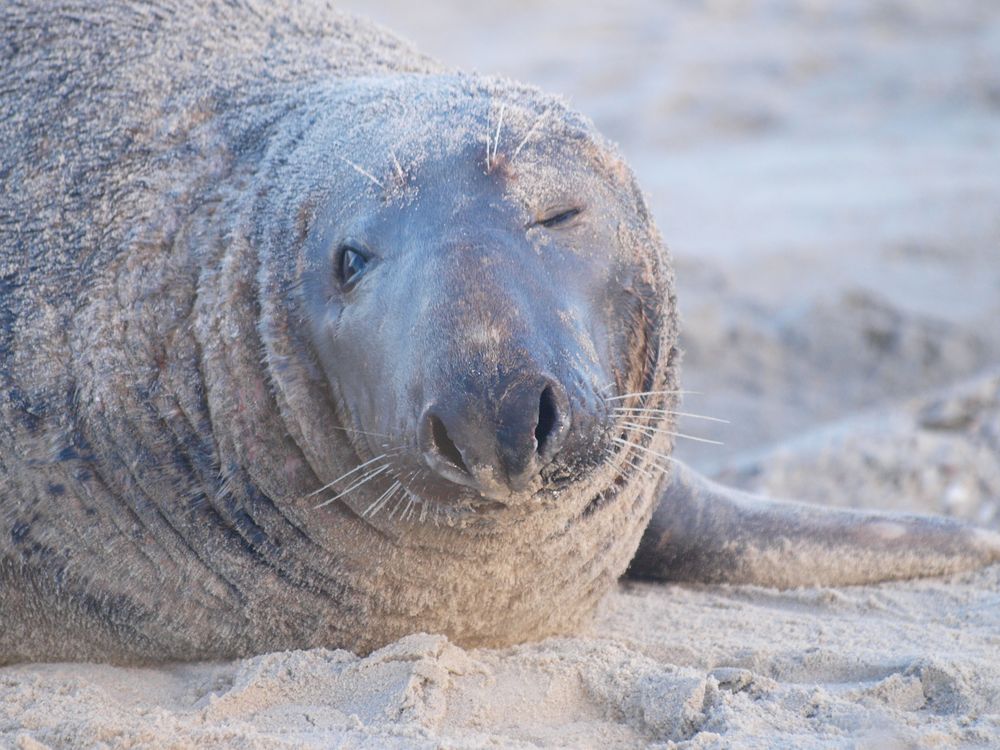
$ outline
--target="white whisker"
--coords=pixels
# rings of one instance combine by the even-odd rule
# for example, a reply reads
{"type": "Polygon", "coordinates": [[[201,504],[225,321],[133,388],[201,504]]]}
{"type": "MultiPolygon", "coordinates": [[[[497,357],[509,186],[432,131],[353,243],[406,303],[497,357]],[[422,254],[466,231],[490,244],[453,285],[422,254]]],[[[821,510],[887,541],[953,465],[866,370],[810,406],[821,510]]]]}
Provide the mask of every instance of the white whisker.
{"type": "Polygon", "coordinates": [[[729,420],[682,411],[661,409],[629,407],[616,407],[612,410],[617,413],[626,414],[660,414],[673,415],[710,421],[725,424],[730,424],[729,420]]]}
{"type": "MultiPolygon", "coordinates": [[[[655,478],[652,473],[648,471],[634,461],[636,460],[632,456],[625,455],[626,462],[636,470],[651,479],[655,478]]],[[[615,454],[609,447],[605,451],[608,455],[615,456],[615,454]]],[[[654,461],[650,463],[659,468],[658,464],[654,461]]],[[[623,476],[623,472],[619,471],[619,476],[623,476]]]]}
{"type": "Polygon", "coordinates": [[[493,157],[494,161],[498,155],[499,141],[501,129],[503,122],[506,104],[505,103],[501,105],[496,131],[494,138],[493,157]]]}
{"type": "Polygon", "coordinates": [[[335,426],[330,426],[331,429],[339,430],[352,433],[379,437],[390,438],[393,436],[380,433],[368,432],[351,428],[347,428],[335,426]]]}
{"type": "Polygon", "coordinates": [[[390,150],[390,156],[392,160],[398,177],[401,183],[406,183],[406,175],[396,155],[393,150],[390,150]]]}
{"type": "Polygon", "coordinates": [[[353,474],[363,468],[381,459],[386,457],[387,454],[384,453],[365,462],[343,474],[326,485],[313,492],[305,497],[312,497],[328,489],[338,482],[353,474]]]}
{"type": "Polygon", "coordinates": [[[639,392],[623,394],[618,396],[608,397],[604,399],[606,402],[622,400],[627,398],[654,395],[670,395],[674,394],[695,395],[701,395],[699,392],[683,390],[662,390],[656,391],[639,392]]]}
{"type": "MultiPolygon", "coordinates": [[[[664,464],[655,458],[650,458],[645,466],[650,472],[657,471],[664,473],[668,472],[670,468],[668,464],[664,464]]],[[[655,474],[652,478],[656,479],[655,474]]],[[[671,459],[669,460],[673,461],[675,460],[671,459]]]]}
{"type": "Polygon", "coordinates": [[[624,425],[630,427],[644,431],[648,434],[663,434],[709,444],[718,445],[725,445],[722,442],[710,439],[698,437],[683,433],[659,429],[638,424],[631,422],[623,422],[624,425]]]}
{"type": "Polygon", "coordinates": [[[356,171],[367,178],[380,187],[384,188],[383,183],[375,176],[357,164],[340,155],[337,155],[338,158],[350,166],[356,171]]]}
{"type": "Polygon", "coordinates": [[[362,512],[362,516],[375,515],[381,507],[384,502],[395,493],[402,484],[397,480],[381,495],[374,501],[370,504],[366,510],[362,512]]]}
{"type": "Polygon", "coordinates": [[[404,492],[404,496],[408,498],[406,507],[402,513],[400,519],[402,521],[407,521],[412,514],[415,502],[415,498],[408,492],[404,492]]]}
{"type": "Polygon", "coordinates": [[[492,141],[491,114],[492,106],[487,109],[486,116],[486,142],[485,173],[489,174],[491,170],[491,147],[492,141]]]}
{"type": "Polygon", "coordinates": [[[605,458],[603,462],[612,468],[616,479],[622,477],[622,470],[617,466],[609,459],[605,458]]]}
{"type": "Polygon", "coordinates": [[[517,157],[523,148],[530,140],[544,120],[547,118],[550,110],[547,107],[535,120],[531,127],[528,131],[524,138],[516,148],[511,157],[511,161],[517,158],[517,157]]]}
{"type": "Polygon", "coordinates": [[[664,454],[652,450],[643,446],[618,438],[613,438],[613,442],[614,442],[623,446],[630,447],[673,463],[677,463],[676,459],[664,454]]]}
{"type": "Polygon", "coordinates": [[[316,509],[324,507],[351,492],[387,470],[390,464],[386,464],[381,467],[365,475],[342,492],[316,506],[316,509]]]}
{"type": "MultiPolygon", "coordinates": [[[[406,495],[404,490],[404,494],[399,497],[389,515],[389,519],[391,520],[399,510],[403,503],[406,499],[406,495]]],[[[404,520],[403,519],[403,514],[400,514],[400,521],[404,520]]]]}
{"type": "Polygon", "coordinates": [[[654,477],[652,473],[648,471],[643,467],[636,463],[632,457],[626,457],[626,461],[635,469],[641,473],[648,478],[653,479],[654,477]]]}

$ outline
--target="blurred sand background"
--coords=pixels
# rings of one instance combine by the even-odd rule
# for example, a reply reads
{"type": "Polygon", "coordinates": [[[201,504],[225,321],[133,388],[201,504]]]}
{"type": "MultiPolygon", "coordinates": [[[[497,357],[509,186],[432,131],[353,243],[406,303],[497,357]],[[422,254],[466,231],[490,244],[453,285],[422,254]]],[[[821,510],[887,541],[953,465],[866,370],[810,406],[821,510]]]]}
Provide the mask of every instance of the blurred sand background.
{"type": "Polygon", "coordinates": [[[497,3],[445,0],[430,7],[399,0],[354,1],[341,4],[381,22],[435,57],[469,70],[502,74],[563,94],[618,144],[640,179],[677,267],[685,337],[685,387],[704,394],[687,400],[690,409],[731,419],[730,427],[696,429],[726,442],[725,449],[678,445],[679,454],[708,472],[747,450],[756,450],[815,425],[966,376],[1000,359],[1000,11],[995,2],[777,0],[581,3],[552,0],[497,3]]]}
{"type": "MultiPolygon", "coordinates": [[[[677,453],[700,469],[746,487],[831,504],[942,512],[1000,528],[1000,6],[993,0],[735,0],[588,4],[566,0],[420,3],[352,0],[342,5],[372,17],[440,59],[468,70],[505,74],[563,94],[616,142],[637,172],[676,264],[684,330],[687,409],[730,420],[728,425],[691,420],[684,431],[725,441],[724,447],[682,442],[677,453]]],[[[590,630],[573,637],[505,650],[462,650],[438,636],[414,635],[363,659],[344,652],[295,652],[233,662],[148,669],[49,665],[0,669],[0,747],[397,747],[986,748],[1000,746],[1000,566],[986,570],[942,580],[782,592],[753,587],[625,586],[607,596],[590,630]]]]}

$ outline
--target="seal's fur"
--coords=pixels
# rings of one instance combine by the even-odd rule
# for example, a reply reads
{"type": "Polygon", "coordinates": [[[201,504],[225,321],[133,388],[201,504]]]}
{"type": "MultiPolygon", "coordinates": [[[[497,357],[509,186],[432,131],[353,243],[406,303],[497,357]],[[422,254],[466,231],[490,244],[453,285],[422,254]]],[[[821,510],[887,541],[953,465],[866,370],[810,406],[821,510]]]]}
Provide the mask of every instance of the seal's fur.
{"type": "MultiPolygon", "coordinates": [[[[0,542],[0,660],[80,658],[126,660],[214,657],[320,644],[366,650],[415,629],[439,630],[464,643],[507,643],[572,629],[626,567],[653,506],[647,470],[590,474],[561,501],[530,513],[516,509],[489,521],[450,516],[403,537],[374,527],[341,503],[317,511],[308,493],[359,463],[317,368],[299,347],[300,320],[291,301],[297,249],[318,205],[336,195],[345,211],[359,195],[376,201],[406,190],[405,173],[452,147],[483,136],[488,171],[502,172],[516,158],[539,191],[559,178],[525,148],[542,134],[569,138],[635,212],[616,231],[645,258],[648,309],[638,310],[630,363],[620,387],[675,389],[676,329],[669,265],[627,168],[586,122],[552,97],[509,81],[453,75],[377,27],[324,8],[266,2],[167,4],[13,3],[2,10],[3,197],[0,201],[0,499],[4,534],[0,542]]],[[[636,441],[669,453],[668,435],[636,441]]]]}

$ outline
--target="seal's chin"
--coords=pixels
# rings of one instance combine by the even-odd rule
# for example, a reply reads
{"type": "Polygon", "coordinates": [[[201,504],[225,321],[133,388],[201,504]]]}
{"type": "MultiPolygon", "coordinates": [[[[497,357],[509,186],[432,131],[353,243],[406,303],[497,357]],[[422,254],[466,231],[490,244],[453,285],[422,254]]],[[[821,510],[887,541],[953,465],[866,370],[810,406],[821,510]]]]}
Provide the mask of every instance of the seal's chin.
{"type": "Polygon", "coordinates": [[[583,507],[581,516],[587,516],[612,503],[629,481],[631,472],[618,470],[608,477],[602,470],[608,463],[599,460],[587,465],[579,465],[575,468],[552,464],[534,478],[530,485],[520,490],[511,490],[507,484],[498,483],[494,486],[470,486],[466,484],[436,483],[434,492],[428,492],[426,485],[422,490],[422,498],[448,514],[457,517],[465,516],[488,517],[495,515],[526,514],[554,505],[563,504],[571,497],[578,509],[579,498],[584,492],[589,499],[583,507]]]}
{"type": "Polygon", "coordinates": [[[500,481],[490,481],[488,472],[478,473],[476,482],[468,482],[461,473],[451,472],[446,468],[438,470],[432,478],[425,472],[414,480],[408,490],[426,501],[445,508],[456,509],[464,508],[477,513],[535,506],[549,498],[557,488],[539,477],[523,488],[513,489],[507,483],[500,481]]]}

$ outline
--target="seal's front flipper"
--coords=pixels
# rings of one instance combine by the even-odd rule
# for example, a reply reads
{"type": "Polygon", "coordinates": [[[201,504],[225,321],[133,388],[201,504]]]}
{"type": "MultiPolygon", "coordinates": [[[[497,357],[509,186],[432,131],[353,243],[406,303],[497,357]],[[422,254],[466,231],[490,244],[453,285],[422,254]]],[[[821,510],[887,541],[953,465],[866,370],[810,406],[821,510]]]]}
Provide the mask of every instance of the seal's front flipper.
{"type": "Polygon", "coordinates": [[[677,581],[748,583],[779,587],[807,585],[844,585],[945,574],[972,569],[1000,560],[1000,534],[942,517],[848,510],[773,500],[722,487],[678,462],[665,489],[627,574],[632,578],[677,581]]]}

